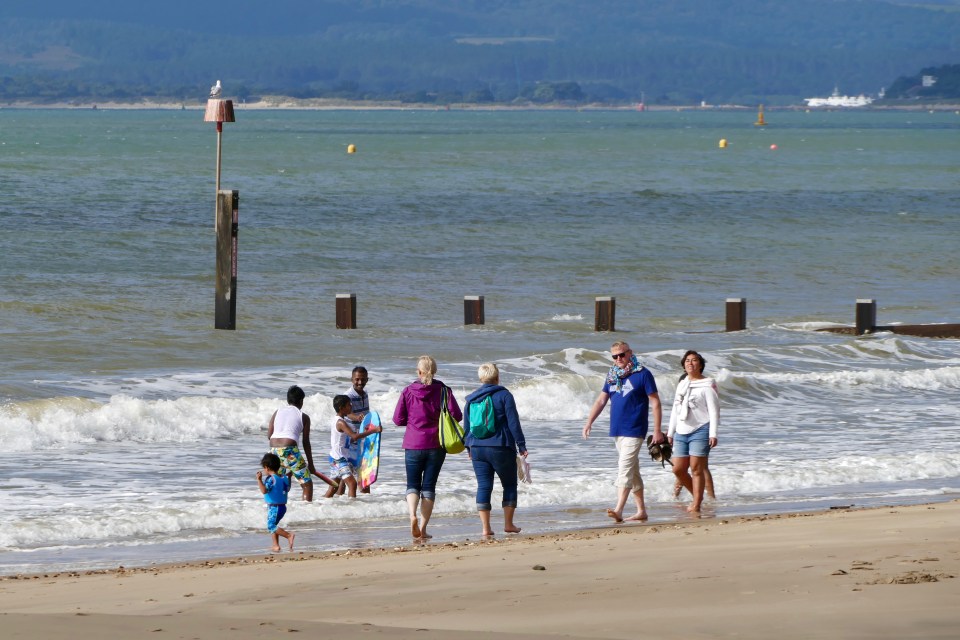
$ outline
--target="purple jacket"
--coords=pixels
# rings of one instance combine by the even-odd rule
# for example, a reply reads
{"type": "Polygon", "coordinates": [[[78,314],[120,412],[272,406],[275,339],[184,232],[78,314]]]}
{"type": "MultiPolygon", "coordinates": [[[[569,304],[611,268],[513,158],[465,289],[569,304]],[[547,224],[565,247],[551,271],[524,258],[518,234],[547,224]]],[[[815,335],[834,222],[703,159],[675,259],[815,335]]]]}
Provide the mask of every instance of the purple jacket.
{"type": "MultiPolygon", "coordinates": [[[[417,380],[403,389],[394,413],[393,422],[399,426],[406,426],[402,445],[404,449],[422,450],[440,448],[438,430],[442,391],[445,386],[441,381],[434,379],[431,385],[424,385],[417,380]]],[[[447,386],[447,409],[459,422],[464,417],[452,391],[447,386]]]]}

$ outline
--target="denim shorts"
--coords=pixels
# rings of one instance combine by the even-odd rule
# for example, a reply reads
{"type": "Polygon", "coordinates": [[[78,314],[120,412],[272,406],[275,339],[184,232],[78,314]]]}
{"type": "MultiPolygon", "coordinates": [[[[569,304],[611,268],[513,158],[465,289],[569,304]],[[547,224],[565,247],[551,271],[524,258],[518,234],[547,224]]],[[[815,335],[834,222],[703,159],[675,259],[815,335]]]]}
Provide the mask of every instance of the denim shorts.
{"type": "Polygon", "coordinates": [[[672,457],[676,458],[693,456],[698,457],[708,457],[710,448],[709,445],[709,423],[703,425],[693,432],[688,434],[675,433],[673,443],[672,457]]]}

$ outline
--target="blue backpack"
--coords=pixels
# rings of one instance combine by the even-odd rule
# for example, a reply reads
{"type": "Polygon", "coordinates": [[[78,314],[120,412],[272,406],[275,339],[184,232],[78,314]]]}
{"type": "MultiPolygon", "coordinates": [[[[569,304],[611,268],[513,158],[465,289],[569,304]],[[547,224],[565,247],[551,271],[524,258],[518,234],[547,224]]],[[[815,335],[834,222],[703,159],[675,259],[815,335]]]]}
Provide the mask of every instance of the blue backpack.
{"type": "Polygon", "coordinates": [[[479,439],[485,439],[490,437],[496,433],[496,429],[493,406],[490,396],[488,395],[478,402],[471,402],[469,406],[469,414],[470,432],[473,437],[479,439]]]}

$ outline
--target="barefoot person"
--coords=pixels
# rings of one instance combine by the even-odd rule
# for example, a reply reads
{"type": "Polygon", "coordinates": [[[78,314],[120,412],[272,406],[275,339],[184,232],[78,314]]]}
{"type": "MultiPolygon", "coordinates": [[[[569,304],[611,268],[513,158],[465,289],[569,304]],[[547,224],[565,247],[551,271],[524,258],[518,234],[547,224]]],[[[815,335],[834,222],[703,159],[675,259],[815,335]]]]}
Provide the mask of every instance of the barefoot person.
{"type": "Polygon", "coordinates": [[[353,463],[355,457],[350,451],[350,444],[381,431],[381,427],[373,426],[364,431],[355,431],[347,419],[352,410],[350,398],[346,395],[335,395],[332,402],[336,414],[331,424],[331,446],[329,454],[331,472],[330,477],[338,481],[338,486],[330,486],[324,497],[329,498],[336,496],[338,487],[346,487],[347,494],[351,499],[356,497],[358,483],[356,476],[357,472],[353,463]]]}
{"type": "Polygon", "coordinates": [[[288,542],[288,547],[291,552],[294,547],[295,534],[287,531],[280,527],[279,523],[285,514],[288,494],[291,484],[289,476],[279,473],[281,468],[281,459],[273,453],[268,453],[263,456],[261,463],[262,470],[257,472],[256,476],[259,488],[264,498],[268,508],[267,527],[272,536],[272,551],[280,553],[279,538],[283,536],[288,542]]]}
{"type": "Polygon", "coordinates": [[[425,355],[419,358],[417,365],[417,380],[402,390],[392,421],[398,426],[406,426],[402,444],[405,456],[406,478],[406,500],[408,505],[412,538],[416,540],[431,538],[426,529],[433,510],[436,494],[436,485],[446,454],[439,441],[439,419],[443,392],[446,388],[448,410],[459,422],[463,417],[452,391],[440,381],[434,378],[437,368],[436,362],[431,356],[425,355]]]}
{"type": "Polygon", "coordinates": [[[271,452],[279,457],[285,470],[296,478],[302,489],[303,501],[313,501],[313,486],[311,474],[318,474],[313,461],[310,439],[310,417],[302,411],[305,393],[299,386],[294,385],[289,388],[287,394],[288,405],[276,411],[270,418],[268,429],[268,436],[271,452]],[[303,455],[298,445],[301,441],[303,446],[303,455]]]}
{"type": "MultiPolygon", "coordinates": [[[[704,485],[705,495],[712,499],[716,498],[712,474],[710,470],[707,458],[704,462],[703,470],[704,476],[704,485]]],[[[674,489],[674,498],[678,498],[685,487],[680,478],[675,478],[674,489]]],[[[687,373],[682,373],[678,381],[682,381],[687,378],[687,373]]]]}
{"type": "Polygon", "coordinates": [[[717,431],[720,420],[717,387],[713,379],[704,377],[705,360],[697,351],[689,350],[682,357],[681,362],[687,375],[678,385],[669,423],[668,437],[673,449],[672,464],[677,479],[692,495],[692,501],[687,510],[692,513],[700,513],[706,483],[705,474],[710,450],[717,445],[717,431]]]}
{"type": "Polygon", "coordinates": [[[502,505],[504,516],[504,532],[509,533],[518,533],[522,530],[514,524],[513,519],[517,505],[518,493],[517,455],[527,458],[526,444],[514,398],[508,390],[499,384],[499,371],[494,363],[485,363],[478,368],[478,376],[482,386],[467,397],[463,425],[467,435],[465,440],[477,480],[476,503],[482,526],[482,536],[493,536],[490,520],[492,507],[491,502],[494,474],[498,477],[503,490],[502,505]],[[483,410],[487,407],[491,410],[488,414],[483,410]],[[477,424],[470,424],[476,418],[477,424]]]}
{"type": "Polygon", "coordinates": [[[647,520],[644,498],[644,489],[639,467],[639,457],[648,428],[648,415],[652,410],[654,423],[653,443],[662,443],[666,440],[661,427],[662,411],[656,384],[652,373],[641,365],[626,342],[618,341],[611,346],[611,353],[614,363],[608,373],[603,388],[592,406],[583,430],[583,439],[589,438],[593,424],[610,400],[611,406],[609,435],[614,438],[618,456],[618,473],[616,481],[618,499],[615,508],[607,510],[607,515],[617,522],[647,520]],[[628,497],[632,494],[638,511],[625,519],[623,513],[628,497]]]}

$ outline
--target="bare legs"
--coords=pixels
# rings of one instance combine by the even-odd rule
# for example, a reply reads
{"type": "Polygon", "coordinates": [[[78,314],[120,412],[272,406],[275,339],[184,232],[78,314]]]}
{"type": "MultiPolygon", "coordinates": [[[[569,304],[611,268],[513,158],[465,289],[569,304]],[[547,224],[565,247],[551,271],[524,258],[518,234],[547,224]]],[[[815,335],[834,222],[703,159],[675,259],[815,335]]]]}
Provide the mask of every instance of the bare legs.
{"type": "MultiPolygon", "coordinates": [[[[700,513],[708,471],[707,466],[707,458],[698,455],[673,459],[673,470],[679,484],[690,492],[693,498],[687,511],[693,513],[700,513]]],[[[711,475],[709,493],[713,498],[713,484],[711,475]]],[[[675,496],[679,496],[679,491],[675,489],[675,496]]]]}
{"type": "Polygon", "coordinates": [[[415,539],[425,539],[433,537],[426,532],[426,531],[434,506],[434,500],[425,498],[421,499],[419,495],[415,493],[408,493],[406,497],[408,508],[411,530],[411,536],[415,539]],[[420,510],[420,515],[418,519],[417,508],[419,504],[420,510]]]}
{"type": "Polygon", "coordinates": [[[607,509],[607,515],[616,522],[631,521],[645,521],[648,517],[645,507],[644,493],[642,485],[638,491],[631,491],[631,487],[618,487],[618,501],[615,509],[607,509]],[[628,497],[632,492],[637,509],[635,514],[623,519],[623,513],[628,497]]]}
{"type": "Polygon", "coordinates": [[[516,526],[513,521],[514,514],[516,510],[516,507],[508,506],[503,506],[504,516],[504,531],[507,533],[517,533],[521,532],[521,528],[516,526]]]}
{"type": "Polygon", "coordinates": [[[406,495],[411,531],[411,535],[415,540],[421,538],[421,531],[418,520],[417,509],[420,498],[418,494],[414,493],[409,493],[406,495]]]}
{"type": "Polygon", "coordinates": [[[337,486],[330,486],[327,491],[324,497],[329,498],[339,495],[343,495],[345,493],[344,488],[349,497],[354,498],[356,497],[357,489],[357,483],[356,478],[352,476],[349,476],[345,478],[341,478],[337,486]]]}
{"type": "Polygon", "coordinates": [[[272,543],[273,541],[272,551],[276,552],[280,552],[281,550],[279,543],[279,538],[282,537],[288,541],[288,547],[289,551],[292,551],[294,547],[294,542],[295,534],[287,531],[279,527],[277,527],[276,531],[272,533],[272,543]]]}
{"type": "Polygon", "coordinates": [[[421,517],[420,528],[421,534],[421,538],[426,539],[433,537],[428,534],[426,529],[434,507],[434,500],[425,498],[422,498],[420,507],[421,517]]]}
{"type": "MultiPolygon", "coordinates": [[[[704,458],[704,486],[706,495],[712,499],[716,499],[712,475],[708,465],[708,458],[704,458]]],[[[674,487],[674,498],[679,498],[681,492],[685,487],[684,483],[681,481],[680,477],[677,477],[674,487]]]]}
{"type": "MultiPolygon", "coordinates": [[[[503,506],[504,518],[504,533],[521,533],[521,528],[515,525],[513,520],[516,508],[512,506],[503,506]]],[[[482,526],[482,536],[493,536],[494,532],[491,525],[491,510],[479,510],[478,512],[482,526]]]]}

